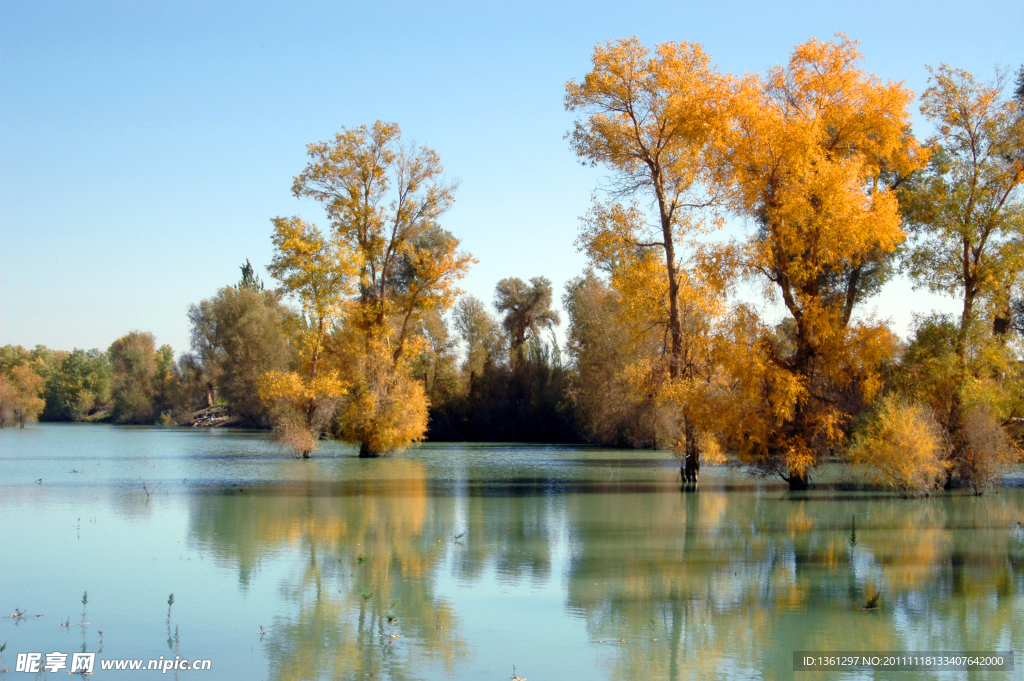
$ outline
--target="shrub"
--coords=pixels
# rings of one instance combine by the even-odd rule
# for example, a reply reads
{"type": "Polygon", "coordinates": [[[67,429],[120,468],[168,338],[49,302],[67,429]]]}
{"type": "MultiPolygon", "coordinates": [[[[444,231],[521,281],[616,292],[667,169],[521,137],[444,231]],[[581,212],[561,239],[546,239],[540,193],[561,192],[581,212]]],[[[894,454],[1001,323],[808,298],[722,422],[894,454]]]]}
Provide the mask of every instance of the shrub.
{"type": "Polygon", "coordinates": [[[310,428],[300,421],[288,421],[278,426],[277,430],[279,442],[285,447],[291,449],[297,458],[301,456],[309,458],[310,453],[318,449],[318,438],[310,428]]]}
{"type": "Polygon", "coordinates": [[[969,484],[976,495],[981,495],[994,484],[1015,464],[1020,454],[1011,442],[1004,429],[990,413],[980,407],[970,411],[964,419],[961,431],[962,447],[956,462],[955,474],[958,479],[969,484]]]}
{"type": "Polygon", "coordinates": [[[947,446],[943,431],[930,409],[918,403],[910,403],[895,397],[888,397],[883,399],[861,432],[856,436],[848,454],[853,463],[867,472],[874,483],[896,490],[904,497],[927,495],[941,488],[948,475],[947,446]]]}

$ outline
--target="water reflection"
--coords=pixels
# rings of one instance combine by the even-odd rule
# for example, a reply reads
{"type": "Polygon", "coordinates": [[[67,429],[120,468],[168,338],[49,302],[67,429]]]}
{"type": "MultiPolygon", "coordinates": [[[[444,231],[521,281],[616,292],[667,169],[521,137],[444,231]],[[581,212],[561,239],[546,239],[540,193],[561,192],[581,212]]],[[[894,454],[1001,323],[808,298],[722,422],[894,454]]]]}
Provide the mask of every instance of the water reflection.
{"type": "MultiPolygon", "coordinates": [[[[272,679],[465,677],[483,639],[464,625],[468,614],[457,591],[438,589],[442,581],[472,590],[488,582],[556,586],[563,594],[567,626],[583,626],[587,640],[563,656],[597,658],[609,679],[734,677],[791,678],[793,650],[923,651],[1008,650],[1024,645],[1024,537],[1013,528],[1024,518],[1024,493],[1013,489],[981,498],[959,495],[909,501],[884,495],[819,492],[794,496],[773,490],[709,488],[695,494],[680,494],[668,471],[619,469],[614,479],[600,466],[523,471],[504,477],[487,468],[396,457],[354,476],[227,485],[191,497],[189,542],[237,572],[240,590],[250,589],[267,561],[286,561],[290,571],[279,587],[282,606],[263,643],[272,679]],[[877,609],[864,608],[879,593],[877,609]]],[[[531,625],[522,599],[508,597],[490,614],[499,637],[531,625]]],[[[551,639],[551,651],[560,651],[565,643],[551,639]]]]}
{"type": "Polygon", "coordinates": [[[707,492],[696,495],[643,495],[597,499],[581,496],[568,500],[568,517],[573,521],[575,541],[569,588],[569,605],[584,616],[591,638],[605,643],[606,664],[611,678],[703,678],[714,675],[748,674],[766,678],[791,678],[792,650],[1007,650],[1024,643],[1024,622],[1019,595],[1024,582],[1021,543],[1011,528],[1023,514],[1019,495],[931,500],[813,498],[795,502],[783,496],[707,492]],[[880,609],[863,609],[871,594],[881,591],[880,609]]]}
{"type": "Polygon", "coordinates": [[[465,499],[465,523],[461,527],[454,564],[455,573],[461,579],[471,583],[480,577],[484,570],[493,565],[501,582],[514,582],[524,579],[539,583],[549,579],[552,568],[552,548],[561,515],[554,494],[540,494],[532,496],[470,496],[465,499]]]}
{"type": "Polygon", "coordinates": [[[190,537],[220,560],[236,563],[241,584],[244,588],[259,570],[261,561],[285,551],[298,557],[291,575],[280,588],[288,614],[274,619],[266,643],[272,679],[358,678],[419,679],[423,666],[435,661],[451,673],[468,652],[453,605],[434,594],[434,574],[453,535],[453,499],[429,499],[424,465],[413,461],[386,461],[389,477],[366,485],[361,494],[339,493],[338,487],[314,481],[260,485],[248,488],[230,488],[196,497],[190,521],[190,537]]]}

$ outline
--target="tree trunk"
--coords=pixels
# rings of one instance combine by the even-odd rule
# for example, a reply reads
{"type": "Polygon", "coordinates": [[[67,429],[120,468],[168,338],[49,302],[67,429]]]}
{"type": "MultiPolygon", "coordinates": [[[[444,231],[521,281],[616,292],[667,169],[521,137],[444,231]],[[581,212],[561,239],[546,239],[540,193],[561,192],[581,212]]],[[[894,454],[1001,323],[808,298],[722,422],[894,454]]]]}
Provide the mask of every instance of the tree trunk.
{"type": "Polygon", "coordinates": [[[682,330],[678,300],[679,290],[678,273],[676,267],[671,221],[663,209],[662,220],[664,246],[666,261],[666,270],[668,281],[669,309],[669,327],[671,342],[671,347],[669,361],[669,373],[672,378],[678,377],[680,370],[680,363],[682,352],[682,330]]]}
{"type": "Polygon", "coordinates": [[[790,491],[804,491],[808,490],[810,485],[808,473],[805,471],[799,475],[793,471],[787,479],[790,491]]]}
{"type": "Polygon", "coordinates": [[[972,286],[968,286],[964,296],[963,307],[959,331],[957,338],[955,351],[958,357],[963,360],[966,354],[966,346],[968,333],[973,315],[973,304],[975,295],[972,286]]]}
{"type": "MultiPolygon", "coordinates": [[[[963,446],[961,429],[963,418],[963,405],[959,388],[965,385],[967,380],[967,365],[966,360],[968,335],[973,316],[974,293],[972,287],[968,286],[964,296],[963,310],[959,330],[956,341],[955,352],[959,362],[958,372],[959,372],[957,389],[953,391],[950,402],[950,410],[947,427],[952,445],[954,459],[960,456],[963,446]]],[[[947,485],[952,484],[953,480],[952,476],[947,481],[947,485]]]]}
{"type": "Polygon", "coordinates": [[[378,452],[371,450],[365,442],[361,442],[360,447],[359,458],[377,458],[381,456],[383,452],[378,452]]]}
{"type": "Polygon", "coordinates": [[[696,485],[700,468],[699,453],[695,450],[691,452],[688,448],[684,464],[684,481],[696,485]]]}
{"type": "Polygon", "coordinates": [[[684,459],[682,470],[682,475],[684,487],[696,487],[698,480],[700,465],[700,453],[697,445],[695,429],[688,419],[685,426],[685,437],[686,443],[684,459]]]}

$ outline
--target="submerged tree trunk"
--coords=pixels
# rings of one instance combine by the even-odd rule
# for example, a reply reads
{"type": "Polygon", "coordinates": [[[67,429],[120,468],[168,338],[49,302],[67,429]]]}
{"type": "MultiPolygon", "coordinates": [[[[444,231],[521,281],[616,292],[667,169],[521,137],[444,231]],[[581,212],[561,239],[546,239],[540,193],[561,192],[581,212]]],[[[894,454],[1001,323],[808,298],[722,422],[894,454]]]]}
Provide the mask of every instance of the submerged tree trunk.
{"type": "Polygon", "coordinates": [[[366,442],[361,442],[360,447],[359,458],[377,458],[382,456],[383,452],[379,452],[371,450],[368,446],[366,442]]]}
{"type": "Polygon", "coordinates": [[[808,490],[810,485],[809,478],[807,471],[801,473],[791,472],[788,478],[785,478],[789,485],[789,491],[804,491],[808,490]]]}
{"type": "Polygon", "coordinates": [[[691,422],[688,419],[685,426],[685,439],[686,441],[683,465],[681,470],[684,487],[695,487],[698,481],[700,465],[700,453],[697,445],[695,429],[691,422]]]}
{"type": "Polygon", "coordinates": [[[688,447],[688,449],[684,463],[684,481],[690,483],[696,484],[698,481],[698,476],[700,467],[699,456],[699,452],[695,451],[690,452],[688,447]]]}

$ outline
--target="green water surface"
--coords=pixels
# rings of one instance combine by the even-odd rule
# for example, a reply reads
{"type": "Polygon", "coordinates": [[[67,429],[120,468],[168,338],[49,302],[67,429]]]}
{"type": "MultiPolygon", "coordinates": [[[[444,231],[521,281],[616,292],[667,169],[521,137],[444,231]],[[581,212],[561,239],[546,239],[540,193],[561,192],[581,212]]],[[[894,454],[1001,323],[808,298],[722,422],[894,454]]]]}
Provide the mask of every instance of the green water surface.
{"type": "Polygon", "coordinates": [[[508,679],[513,673],[530,681],[612,679],[1024,678],[1024,659],[1014,672],[793,672],[793,651],[1024,651],[1024,488],[1011,485],[978,499],[962,491],[914,501],[879,493],[840,491],[823,486],[799,495],[726,469],[706,468],[699,493],[681,493],[676,463],[667,453],[523,445],[426,444],[389,458],[365,461],[344,445],[327,442],[311,461],[294,460],[261,433],[78,425],[41,425],[0,431],[0,642],[7,679],[32,678],[14,670],[18,652],[98,652],[97,658],[210,658],[212,671],[100,671],[92,678],[323,679],[508,679]],[[862,607],[878,592],[878,608],[862,607]],[[7,618],[18,607],[25,618],[7,618]]]}

